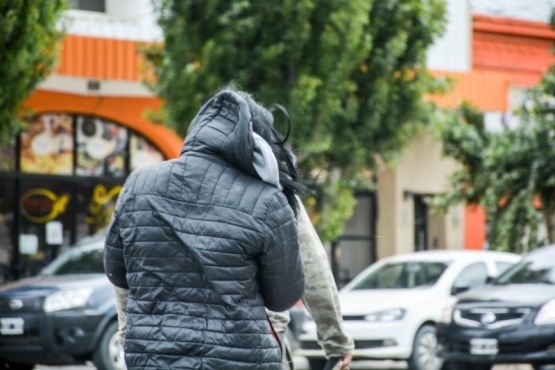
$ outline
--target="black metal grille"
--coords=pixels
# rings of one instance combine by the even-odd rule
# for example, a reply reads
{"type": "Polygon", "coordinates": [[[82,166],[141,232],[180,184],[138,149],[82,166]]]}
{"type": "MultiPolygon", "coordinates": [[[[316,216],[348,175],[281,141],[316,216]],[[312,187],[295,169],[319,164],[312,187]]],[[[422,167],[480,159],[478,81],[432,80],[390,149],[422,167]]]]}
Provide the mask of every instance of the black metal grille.
{"type": "MultiPolygon", "coordinates": [[[[494,313],[496,318],[495,322],[496,321],[505,321],[509,320],[520,319],[525,316],[527,312],[520,312],[512,310],[507,312],[496,312],[488,311],[494,313]]],[[[473,312],[473,310],[461,310],[461,316],[462,318],[478,322],[481,322],[482,317],[486,312],[473,312]]]]}
{"type": "MultiPolygon", "coordinates": [[[[355,340],[355,349],[368,349],[384,347],[392,345],[394,343],[388,344],[383,340],[355,340]]],[[[300,345],[301,349],[312,350],[317,350],[322,349],[316,341],[302,341],[300,345]]]]}
{"type": "Polygon", "coordinates": [[[317,350],[321,349],[321,348],[317,342],[318,341],[301,341],[300,345],[301,349],[312,350],[317,350]]]}
{"type": "Polygon", "coordinates": [[[353,315],[349,316],[343,316],[343,320],[346,321],[363,321],[365,320],[365,316],[363,315],[353,315]]]}
{"type": "Polygon", "coordinates": [[[25,330],[24,335],[10,336],[0,336],[0,349],[4,348],[13,347],[17,347],[40,346],[41,343],[40,333],[38,329],[33,329],[31,330],[25,330]]]}
{"type": "Polygon", "coordinates": [[[12,297],[0,297],[0,313],[7,313],[34,312],[39,312],[43,310],[43,306],[44,298],[40,297],[12,297]]]}
{"type": "Polygon", "coordinates": [[[358,340],[360,341],[355,340],[355,348],[358,349],[367,349],[385,347],[387,346],[383,340],[358,340]]]}
{"type": "Polygon", "coordinates": [[[463,326],[497,328],[514,325],[517,325],[524,321],[528,315],[532,310],[528,307],[502,308],[484,308],[461,308],[455,311],[454,319],[456,323],[463,326]]]}

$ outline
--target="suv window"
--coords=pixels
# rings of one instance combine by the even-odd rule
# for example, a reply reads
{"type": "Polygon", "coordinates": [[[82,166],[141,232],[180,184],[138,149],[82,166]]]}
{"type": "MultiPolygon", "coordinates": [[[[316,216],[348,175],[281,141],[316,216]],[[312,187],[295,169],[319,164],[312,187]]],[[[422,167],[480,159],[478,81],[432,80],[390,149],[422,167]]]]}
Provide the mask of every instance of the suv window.
{"type": "Polygon", "coordinates": [[[469,265],[462,270],[454,281],[452,289],[452,293],[485,285],[488,277],[488,272],[485,264],[481,262],[477,262],[469,265]]]}
{"type": "Polygon", "coordinates": [[[59,275],[82,274],[104,274],[103,259],[103,248],[77,248],[77,247],[62,254],[48,265],[45,268],[41,273],[41,275],[59,275]]]}

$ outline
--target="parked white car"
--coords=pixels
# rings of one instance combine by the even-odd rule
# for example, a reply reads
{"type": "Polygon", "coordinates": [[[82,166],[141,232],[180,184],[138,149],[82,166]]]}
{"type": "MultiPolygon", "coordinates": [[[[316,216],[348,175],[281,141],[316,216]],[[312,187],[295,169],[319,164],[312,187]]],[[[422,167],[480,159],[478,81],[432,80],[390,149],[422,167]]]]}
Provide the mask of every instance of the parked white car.
{"type": "MultiPolygon", "coordinates": [[[[345,329],[355,340],[354,360],[406,360],[410,370],[440,370],[443,364],[441,359],[436,356],[436,333],[435,324],[440,320],[443,307],[455,294],[483,285],[520,260],[521,256],[510,253],[480,250],[437,250],[417,252],[384,258],[373,264],[362,272],[340,291],[340,299],[345,329]]],[[[300,338],[300,346],[295,355],[307,357],[311,370],[321,370],[325,362],[324,353],[317,341],[315,322],[308,320],[304,325],[300,338]]]]}

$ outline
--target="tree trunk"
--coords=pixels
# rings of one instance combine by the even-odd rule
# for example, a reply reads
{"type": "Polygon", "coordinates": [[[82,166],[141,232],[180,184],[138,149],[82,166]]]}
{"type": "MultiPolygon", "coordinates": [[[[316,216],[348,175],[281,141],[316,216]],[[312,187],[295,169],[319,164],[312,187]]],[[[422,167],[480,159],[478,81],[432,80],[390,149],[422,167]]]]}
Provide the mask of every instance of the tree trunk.
{"type": "Polygon", "coordinates": [[[554,244],[555,242],[555,213],[553,207],[546,207],[543,212],[545,225],[546,227],[547,237],[549,244],[554,244]]]}

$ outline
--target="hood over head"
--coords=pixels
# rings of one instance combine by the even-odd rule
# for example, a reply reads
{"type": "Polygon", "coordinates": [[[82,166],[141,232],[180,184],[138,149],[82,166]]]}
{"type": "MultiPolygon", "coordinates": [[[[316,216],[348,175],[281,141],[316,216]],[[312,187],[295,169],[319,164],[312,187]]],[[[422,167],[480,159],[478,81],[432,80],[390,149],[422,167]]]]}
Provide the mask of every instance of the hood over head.
{"type": "Polygon", "coordinates": [[[278,163],[270,145],[260,136],[253,131],[253,120],[263,120],[269,125],[273,125],[273,115],[263,107],[255,102],[250,97],[231,90],[223,90],[207,101],[190,124],[182,150],[180,154],[190,153],[214,155],[221,158],[233,166],[254,177],[280,188],[278,163]]]}

